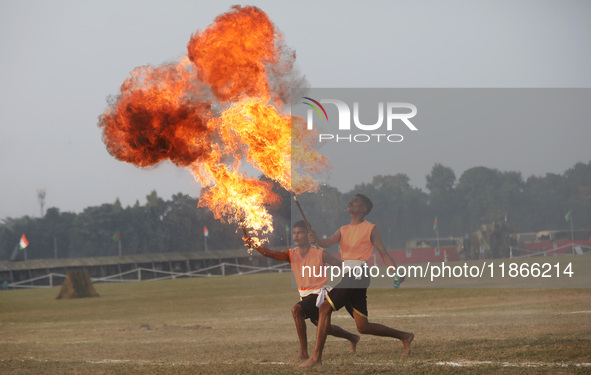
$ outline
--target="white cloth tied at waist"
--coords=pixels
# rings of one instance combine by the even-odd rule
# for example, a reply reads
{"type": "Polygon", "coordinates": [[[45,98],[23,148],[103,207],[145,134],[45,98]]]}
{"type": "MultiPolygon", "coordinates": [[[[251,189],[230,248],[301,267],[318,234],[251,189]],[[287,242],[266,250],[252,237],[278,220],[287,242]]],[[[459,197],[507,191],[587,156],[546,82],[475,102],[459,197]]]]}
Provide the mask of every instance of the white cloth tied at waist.
{"type": "Polygon", "coordinates": [[[317,289],[308,289],[304,290],[300,289],[298,290],[302,299],[306,297],[311,294],[317,294],[316,305],[318,308],[323,303],[327,294],[331,289],[332,291],[332,287],[328,286],[324,286],[324,287],[317,289]]]}
{"type": "Polygon", "coordinates": [[[363,274],[363,268],[366,264],[366,262],[362,260],[344,260],[343,263],[343,275],[345,274],[345,270],[349,271],[350,270],[353,274],[354,275],[356,280],[360,280],[363,274]],[[362,268],[360,269],[353,270],[357,267],[358,267],[362,268]],[[348,266],[348,269],[344,268],[348,266]]]}

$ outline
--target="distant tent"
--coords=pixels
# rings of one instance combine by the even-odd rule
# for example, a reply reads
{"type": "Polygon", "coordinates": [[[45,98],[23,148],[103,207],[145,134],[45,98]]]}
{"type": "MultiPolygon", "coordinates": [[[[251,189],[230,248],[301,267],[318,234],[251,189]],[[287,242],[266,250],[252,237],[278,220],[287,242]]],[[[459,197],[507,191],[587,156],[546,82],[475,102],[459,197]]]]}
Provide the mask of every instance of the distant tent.
{"type": "Polygon", "coordinates": [[[90,297],[98,297],[99,295],[94,288],[88,273],[83,271],[69,271],[56,299],[66,299],[90,297]]]}

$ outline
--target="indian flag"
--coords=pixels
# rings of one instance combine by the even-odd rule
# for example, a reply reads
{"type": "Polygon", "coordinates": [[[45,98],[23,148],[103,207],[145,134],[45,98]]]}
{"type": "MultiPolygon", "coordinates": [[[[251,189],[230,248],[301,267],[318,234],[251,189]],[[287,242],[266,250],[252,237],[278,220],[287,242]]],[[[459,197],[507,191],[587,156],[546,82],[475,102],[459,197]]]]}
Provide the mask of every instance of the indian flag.
{"type": "Polygon", "coordinates": [[[26,239],[25,234],[22,234],[19,244],[19,250],[22,250],[26,248],[29,244],[28,240],[26,239]]]}
{"type": "Polygon", "coordinates": [[[208,228],[204,225],[203,232],[204,236],[207,237],[209,236],[209,232],[208,228]]]}

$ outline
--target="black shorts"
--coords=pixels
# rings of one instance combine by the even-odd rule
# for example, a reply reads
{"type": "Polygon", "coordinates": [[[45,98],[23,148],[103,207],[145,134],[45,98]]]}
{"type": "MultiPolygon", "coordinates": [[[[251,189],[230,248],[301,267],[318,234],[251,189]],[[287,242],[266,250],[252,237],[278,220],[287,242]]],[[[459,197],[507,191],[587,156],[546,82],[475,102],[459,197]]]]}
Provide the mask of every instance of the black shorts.
{"type": "Polygon", "coordinates": [[[345,307],[351,316],[353,316],[353,311],[367,318],[368,317],[367,302],[367,289],[369,286],[370,281],[369,277],[363,277],[360,279],[356,279],[352,276],[347,275],[343,277],[341,281],[329,292],[326,298],[332,306],[334,312],[344,307],[345,307]]]}
{"type": "Polygon", "coordinates": [[[316,305],[316,301],[319,294],[311,294],[301,299],[298,303],[301,307],[304,314],[304,319],[309,319],[314,322],[318,322],[319,314],[319,310],[316,305]]]}

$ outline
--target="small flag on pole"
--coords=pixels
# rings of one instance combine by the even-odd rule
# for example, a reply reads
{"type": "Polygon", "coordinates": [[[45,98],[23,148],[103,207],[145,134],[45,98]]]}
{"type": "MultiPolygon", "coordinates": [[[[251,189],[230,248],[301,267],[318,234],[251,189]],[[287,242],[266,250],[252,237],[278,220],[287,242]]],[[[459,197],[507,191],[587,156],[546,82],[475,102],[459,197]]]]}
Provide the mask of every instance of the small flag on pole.
{"type": "Polygon", "coordinates": [[[24,250],[29,244],[28,240],[26,239],[25,234],[22,234],[19,244],[19,250],[24,250]]]}
{"type": "Polygon", "coordinates": [[[433,224],[433,231],[436,231],[438,227],[437,217],[436,217],[433,224]]]}
{"type": "Polygon", "coordinates": [[[209,231],[208,228],[204,225],[203,231],[203,235],[206,237],[210,236],[209,235],[209,231]]]}
{"type": "Polygon", "coordinates": [[[117,232],[112,236],[112,238],[114,242],[119,242],[120,240],[120,234],[121,233],[117,232]]]}
{"type": "Polygon", "coordinates": [[[565,219],[567,222],[571,220],[572,218],[572,210],[569,210],[565,216],[565,219]]]}

